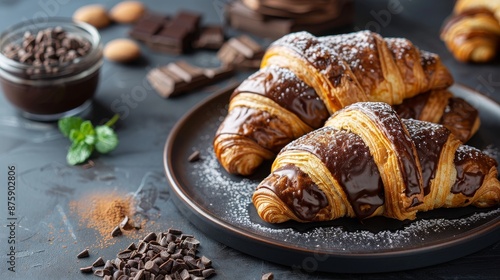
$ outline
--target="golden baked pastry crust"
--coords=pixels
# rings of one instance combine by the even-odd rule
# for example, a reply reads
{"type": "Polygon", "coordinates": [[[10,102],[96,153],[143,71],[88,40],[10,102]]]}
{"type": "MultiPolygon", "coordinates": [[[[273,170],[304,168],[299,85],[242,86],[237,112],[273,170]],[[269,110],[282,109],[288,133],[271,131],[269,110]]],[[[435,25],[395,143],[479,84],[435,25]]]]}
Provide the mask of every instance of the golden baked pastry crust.
{"type": "Polygon", "coordinates": [[[500,204],[500,183],[498,179],[497,163],[493,158],[470,146],[464,145],[458,138],[442,125],[411,119],[401,119],[389,104],[378,102],[361,102],[349,106],[335,113],[326,123],[324,127],[307,134],[284,147],[273,162],[271,174],[260,183],[253,194],[252,200],[261,218],[267,222],[276,223],[292,220],[301,222],[326,221],[342,217],[356,217],[360,219],[381,215],[400,220],[414,220],[418,211],[426,211],[442,207],[450,208],[471,205],[479,207],[489,207],[500,204]]]}

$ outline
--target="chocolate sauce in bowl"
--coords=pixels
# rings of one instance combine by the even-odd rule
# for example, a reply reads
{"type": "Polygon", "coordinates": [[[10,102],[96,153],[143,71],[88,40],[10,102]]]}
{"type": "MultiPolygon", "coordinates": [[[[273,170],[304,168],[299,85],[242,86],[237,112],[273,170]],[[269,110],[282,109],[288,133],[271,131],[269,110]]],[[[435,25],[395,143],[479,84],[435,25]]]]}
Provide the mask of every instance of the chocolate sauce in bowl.
{"type": "Polygon", "coordinates": [[[3,93],[8,100],[27,117],[35,120],[52,121],[66,115],[77,114],[86,108],[96,91],[99,81],[99,74],[102,63],[102,47],[99,34],[96,29],[87,24],[74,22],[70,19],[60,18],[53,18],[43,23],[23,22],[8,29],[0,35],[0,82],[3,93]]]}

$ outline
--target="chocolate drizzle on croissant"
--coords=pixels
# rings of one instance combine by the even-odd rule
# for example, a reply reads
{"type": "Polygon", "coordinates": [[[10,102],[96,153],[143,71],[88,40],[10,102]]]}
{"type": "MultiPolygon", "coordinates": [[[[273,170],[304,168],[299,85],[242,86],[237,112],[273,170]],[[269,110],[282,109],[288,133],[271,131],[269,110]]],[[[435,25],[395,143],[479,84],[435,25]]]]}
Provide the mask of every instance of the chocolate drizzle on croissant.
{"type": "Polygon", "coordinates": [[[356,217],[360,219],[381,215],[401,220],[416,218],[416,213],[442,207],[461,207],[469,205],[488,207],[500,204],[500,184],[498,180],[497,161],[475,148],[465,145],[446,128],[442,125],[411,119],[400,119],[389,104],[377,102],[364,102],[351,105],[333,114],[323,127],[307,134],[284,147],[273,163],[271,174],[260,183],[254,193],[252,199],[260,217],[267,222],[276,223],[292,220],[303,222],[326,221],[342,217],[356,217]]]}
{"type": "Polygon", "coordinates": [[[394,107],[400,117],[407,119],[414,119],[442,124],[447,128],[464,143],[468,141],[477,131],[480,125],[479,113],[475,108],[463,99],[452,95],[448,90],[441,89],[426,92],[404,100],[403,104],[395,105],[394,107]]]}
{"type": "Polygon", "coordinates": [[[402,103],[406,99],[433,89],[445,89],[453,83],[452,77],[437,55],[419,50],[407,39],[385,38],[368,30],[355,33],[321,37],[317,37],[305,32],[289,34],[274,42],[266,51],[259,71],[244,81],[235,91],[230,100],[228,115],[221,124],[214,138],[214,150],[221,164],[229,173],[245,175],[249,175],[265,160],[271,160],[289,142],[309,132],[322,126],[328,116],[346,106],[357,102],[370,101],[382,101],[393,105],[402,103]]]}

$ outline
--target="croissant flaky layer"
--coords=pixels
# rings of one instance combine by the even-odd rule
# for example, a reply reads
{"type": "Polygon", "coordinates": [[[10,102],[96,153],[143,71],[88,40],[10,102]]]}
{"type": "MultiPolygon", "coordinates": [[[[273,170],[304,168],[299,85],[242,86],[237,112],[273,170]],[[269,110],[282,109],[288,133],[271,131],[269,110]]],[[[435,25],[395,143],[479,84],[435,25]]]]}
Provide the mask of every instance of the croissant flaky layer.
{"type": "MultiPolygon", "coordinates": [[[[353,33],[331,36],[317,37],[305,32],[289,34],[274,42],[267,50],[263,58],[260,70],[249,77],[235,90],[230,100],[228,114],[217,131],[214,140],[214,150],[222,166],[230,173],[249,175],[265,160],[273,159],[280,150],[289,142],[321,126],[330,115],[340,109],[355,102],[372,101],[386,102],[392,105],[401,104],[405,100],[427,91],[448,88],[453,82],[452,77],[437,55],[420,50],[408,40],[400,38],[383,38],[377,34],[367,30],[353,33]]],[[[409,102],[406,106],[413,106],[409,102]]]]}
{"type": "Polygon", "coordinates": [[[500,0],[460,0],[456,2],[454,12],[444,23],[441,33],[441,38],[457,60],[465,62],[486,62],[492,60],[497,54],[500,44],[500,0]]]}
{"type": "Polygon", "coordinates": [[[443,125],[411,119],[401,119],[390,105],[380,102],[359,102],[338,111],[327,120],[325,126],[303,136],[284,147],[273,162],[271,174],[258,185],[252,198],[258,213],[263,220],[273,223],[295,220],[300,222],[327,221],[342,217],[355,217],[362,219],[381,215],[400,220],[415,220],[417,212],[443,207],[451,208],[472,205],[479,207],[488,207],[500,204],[500,184],[498,180],[497,161],[475,148],[465,145],[443,125]]]}
{"type": "Polygon", "coordinates": [[[476,133],[479,128],[480,124],[479,112],[473,106],[463,99],[455,96],[449,91],[445,89],[439,89],[426,92],[404,100],[402,104],[394,105],[393,107],[401,118],[410,119],[414,119],[442,124],[452,132],[460,140],[465,143],[476,133]]]}

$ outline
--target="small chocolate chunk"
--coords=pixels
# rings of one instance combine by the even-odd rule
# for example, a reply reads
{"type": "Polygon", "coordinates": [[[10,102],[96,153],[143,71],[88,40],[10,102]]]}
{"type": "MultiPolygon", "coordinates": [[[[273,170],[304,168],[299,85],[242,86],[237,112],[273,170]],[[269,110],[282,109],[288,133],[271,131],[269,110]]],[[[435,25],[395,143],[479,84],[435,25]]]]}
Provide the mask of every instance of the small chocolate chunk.
{"type": "Polygon", "coordinates": [[[124,250],[118,253],[117,256],[118,258],[125,259],[129,258],[131,255],[132,251],[128,249],[124,250]]]}
{"type": "Polygon", "coordinates": [[[110,270],[106,269],[97,269],[94,271],[94,275],[100,277],[104,277],[106,275],[110,275],[112,274],[110,270]]]}
{"type": "Polygon", "coordinates": [[[146,262],[144,266],[144,269],[152,273],[157,274],[159,271],[160,270],[156,262],[150,260],[146,262]]]}
{"type": "Polygon", "coordinates": [[[115,258],[114,263],[113,261],[114,267],[116,267],[118,269],[123,269],[124,265],[125,267],[126,262],[123,260],[119,258],[115,258]]]}
{"type": "Polygon", "coordinates": [[[194,162],[199,160],[200,158],[200,152],[198,150],[194,151],[188,158],[189,163],[190,162],[194,162]]]}
{"type": "Polygon", "coordinates": [[[234,67],[245,68],[259,68],[261,60],[264,53],[264,49],[260,45],[247,35],[240,35],[242,36],[230,38],[220,49],[217,54],[217,56],[221,62],[225,65],[229,65],[234,67]]]}
{"type": "Polygon", "coordinates": [[[119,227],[123,229],[124,228],[126,227],[129,221],[129,217],[127,216],[125,216],[123,220],[120,222],[119,227]]]}
{"type": "Polygon", "coordinates": [[[105,264],[105,262],[102,257],[99,257],[97,260],[96,259],[92,265],[93,267],[97,267],[104,266],[105,264]]]}
{"type": "Polygon", "coordinates": [[[136,268],[138,267],[138,261],[134,259],[129,259],[128,261],[127,259],[127,264],[129,267],[136,268]]]}
{"type": "Polygon", "coordinates": [[[215,274],[215,270],[212,268],[207,268],[209,269],[204,269],[202,272],[202,276],[206,278],[208,278],[213,275],[215,274]]]}
{"type": "Polygon", "coordinates": [[[111,235],[112,237],[116,237],[122,235],[122,232],[119,226],[117,226],[112,230],[111,235]]]}
{"type": "Polygon", "coordinates": [[[205,69],[191,65],[184,61],[178,61],[150,70],[146,77],[150,83],[155,89],[159,95],[165,98],[177,95],[181,93],[190,91],[200,87],[208,85],[228,76],[232,74],[233,70],[230,68],[222,68],[217,70],[211,69],[205,69]]]}
{"type": "Polygon", "coordinates": [[[142,269],[138,271],[135,275],[133,279],[134,280],[142,280],[144,276],[144,269],[143,271],[142,269]]]}
{"type": "Polygon", "coordinates": [[[152,36],[158,33],[161,28],[168,23],[169,20],[167,16],[159,14],[151,13],[147,13],[139,19],[139,20],[132,28],[129,32],[129,35],[133,38],[145,42],[151,39],[152,36]]]}
{"type": "Polygon", "coordinates": [[[77,258],[84,258],[89,257],[89,251],[87,248],[85,249],[79,253],[77,254],[77,258]]]}
{"type": "Polygon", "coordinates": [[[271,272],[264,274],[261,279],[262,280],[273,280],[274,278],[274,274],[271,272]]]}
{"type": "Polygon", "coordinates": [[[182,243],[184,245],[189,249],[193,248],[196,249],[200,244],[200,242],[196,239],[193,237],[188,237],[184,239],[182,243]]]}
{"type": "Polygon", "coordinates": [[[168,260],[170,257],[170,253],[169,253],[165,250],[166,251],[161,251],[160,254],[160,256],[163,260],[164,261],[168,260]]]}
{"type": "Polygon", "coordinates": [[[93,267],[91,266],[87,266],[85,267],[81,267],[80,270],[82,273],[92,273],[93,271],[93,267]]]}
{"type": "Polygon", "coordinates": [[[127,249],[133,251],[131,250],[136,250],[137,248],[135,243],[131,243],[127,248],[127,249]]]}
{"type": "Polygon", "coordinates": [[[173,264],[173,259],[168,259],[168,260],[163,263],[163,264],[159,266],[160,271],[163,271],[167,273],[171,273],[172,268],[173,264]]]}
{"type": "Polygon", "coordinates": [[[205,26],[201,28],[200,34],[197,39],[193,43],[193,47],[200,49],[208,49],[217,50],[221,48],[225,41],[225,37],[224,32],[222,27],[218,25],[211,25],[209,26],[205,26]]]}
{"type": "Polygon", "coordinates": [[[202,264],[207,267],[210,266],[211,266],[212,263],[211,260],[204,256],[203,255],[200,259],[202,264]]]}
{"type": "Polygon", "coordinates": [[[173,254],[175,251],[177,247],[177,244],[173,242],[170,242],[167,247],[167,251],[168,253],[173,254]]]}
{"type": "Polygon", "coordinates": [[[157,237],[157,236],[155,232],[151,232],[149,233],[144,237],[143,241],[145,242],[149,242],[156,239],[157,237]]]}
{"type": "Polygon", "coordinates": [[[169,242],[166,236],[163,236],[160,240],[159,244],[164,247],[168,245],[169,242]]]}
{"type": "Polygon", "coordinates": [[[196,269],[187,270],[189,271],[189,273],[193,276],[200,277],[204,276],[202,274],[203,269],[196,268],[196,269]]]}
{"type": "Polygon", "coordinates": [[[145,242],[141,242],[138,247],[137,252],[141,254],[145,254],[147,251],[149,247],[149,244],[145,242]]]}
{"type": "Polygon", "coordinates": [[[183,259],[183,256],[181,252],[179,252],[171,254],[171,258],[174,259],[183,259]]]}
{"type": "Polygon", "coordinates": [[[182,233],[182,231],[178,229],[170,228],[169,228],[167,232],[168,233],[175,235],[181,235],[182,233]]]}
{"type": "Polygon", "coordinates": [[[114,268],[114,267],[111,261],[109,260],[108,260],[105,262],[104,269],[109,270],[113,270],[114,268]]]}
{"type": "Polygon", "coordinates": [[[183,269],[179,274],[181,279],[183,280],[187,280],[191,279],[191,277],[188,271],[189,270],[183,269]]]}
{"type": "Polygon", "coordinates": [[[179,272],[183,270],[184,269],[189,269],[189,268],[182,258],[177,258],[179,259],[174,259],[172,265],[172,272],[179,272]]]}

